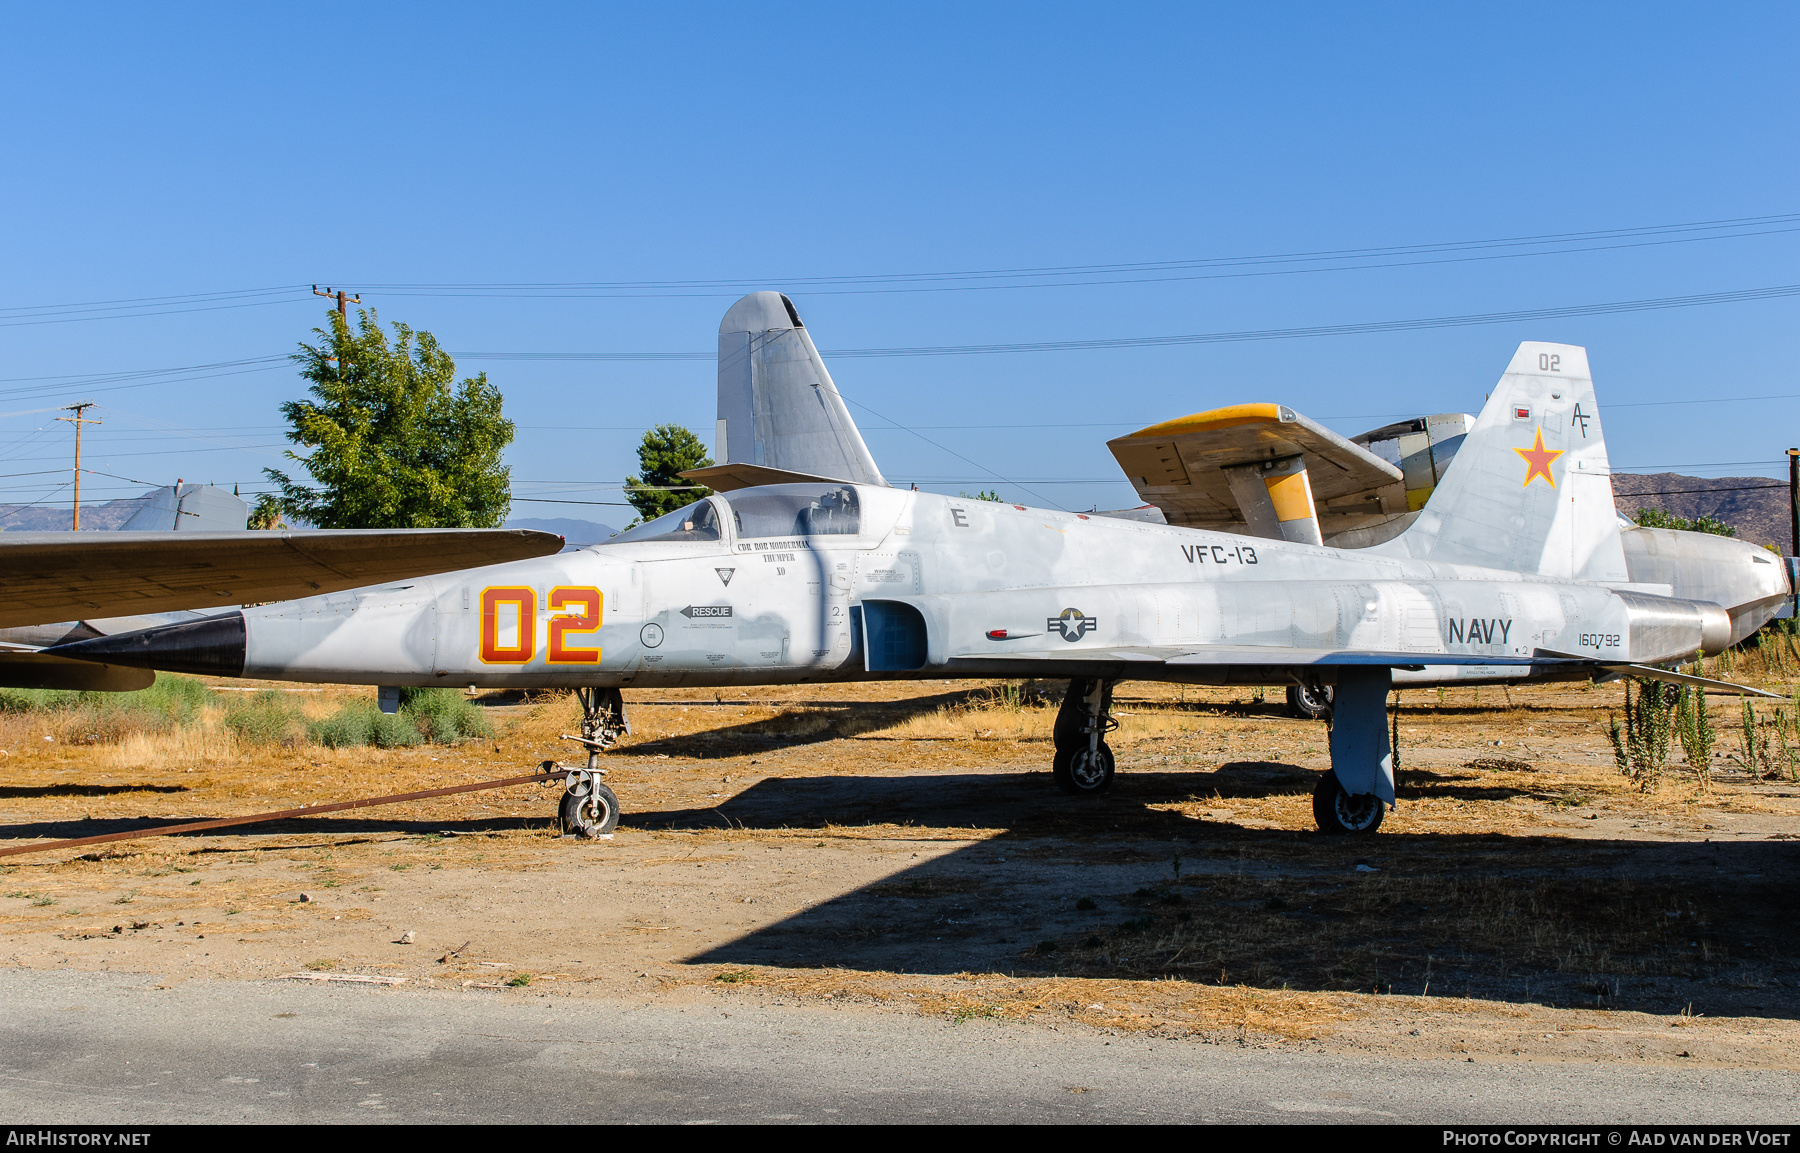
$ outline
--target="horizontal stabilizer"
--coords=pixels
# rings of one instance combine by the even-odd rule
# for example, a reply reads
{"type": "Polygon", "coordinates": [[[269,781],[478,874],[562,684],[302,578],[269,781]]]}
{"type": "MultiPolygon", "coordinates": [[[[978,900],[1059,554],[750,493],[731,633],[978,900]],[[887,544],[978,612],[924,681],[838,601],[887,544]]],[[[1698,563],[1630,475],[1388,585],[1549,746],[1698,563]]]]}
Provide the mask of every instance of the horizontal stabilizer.
{"type": "Polygon", "coordinates": [[[705,485],[719,492],[731,492],[739,489],[767,485],[795,483],[842,483],[838,478],[802,473],[745,463],[727,463],[688,470],[677,474],[681,478],[705,485]]]}
{"type": "Polygon", "coordinates": [[[1611,664],[1601,666],[1611,673],[1621,676],[1632,676],[1691,686],[1713,691],[1741,695],[1751,695],[1780,700],[1788,699],[1781,694],[1769,692],[1740,684],[1676,672],[1651,666],[1631,664],[1611,664]]]}

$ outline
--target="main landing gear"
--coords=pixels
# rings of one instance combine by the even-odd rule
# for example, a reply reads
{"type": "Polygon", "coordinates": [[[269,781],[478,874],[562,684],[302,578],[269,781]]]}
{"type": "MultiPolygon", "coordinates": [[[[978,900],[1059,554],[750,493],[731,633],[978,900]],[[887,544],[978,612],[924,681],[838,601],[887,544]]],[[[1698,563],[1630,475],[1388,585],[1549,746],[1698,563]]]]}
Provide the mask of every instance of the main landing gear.
{"type": "Polygon", "coordinates": [[[1113,681],[1077,677],[1071,681],[1058,714],[1053,731],[1054,746],[1053,776],[1060,790],[1073,795],[1095,795],[1105,791],[1111,784],[1115,773],[1114,755],[1104,741],[1104,734],[1117,727],[1117,721],[1110,716],[1113,681]]]}
{"type": "Polygon", "coordinates": [[[585,839],[611,835],[616,827],[620,812],[618,798],[602,780],[606,772],[600,765],[600,753],[630,731],[621,692],[616,688],[580,688],[575,691],[583,711],[579,735],[564,737],[583,745],[588,753],[585,767],[568,767],[547,760],[541,767],[545,772],[568,768],[564,792],[559,807],[560,824],[564,833],[585,839]]]}
{"type": "MultiPolygon", "coordinates": [[[[1336,687],[1328,692],[1315,685],[1299,694],[1310,703],[1323,703],[1329,711],[1332,767],[1321,776],[1313,797],[1313,812],[1320,831],[1332,835],[1372,835],[1395,800],[1393,753],[1385,708],[1392,681],[1390,668],[1379,666],[1344,666],[1338,673],[1336,687]]],[[[1055,723],[1053,775],[1058,787],[1068,794],[1094,796],[1110,787],[1115,773],[1114,757],[1103,736],[1118,725],[1110,716],[1113,682],[1094,678],[1072,679],[1055,723]]]]}

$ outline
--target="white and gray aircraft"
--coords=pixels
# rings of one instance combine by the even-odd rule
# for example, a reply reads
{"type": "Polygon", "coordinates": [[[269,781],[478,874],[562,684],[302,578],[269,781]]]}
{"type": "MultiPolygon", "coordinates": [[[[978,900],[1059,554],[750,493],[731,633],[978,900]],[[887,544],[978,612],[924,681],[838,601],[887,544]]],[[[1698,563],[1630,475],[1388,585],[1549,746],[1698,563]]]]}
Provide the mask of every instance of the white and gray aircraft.
{"type": "Polygon", "coordinates": [[[1151,427],[1112,445],[1139,490],[1164,514],[1146,517],[1070,513],[902,490],[888,486],[866,448],[802,321],[784,296],[757,292],[733,305],[720,328],[718,465],[688,473],[718,493],[582,551],[249,608],[201,620],[57,645],[57,656],[223,676],[386,685],[573,687],[583,704],[587,766],[569,771],[561,809],[564,825],[585,836],[611,831],[618,799],[603,783],[599,754],[626,726],[620,687],[742,685],[899,678],[1065,678],[1071,683],[1054,728],[1054,779],[1064,791],[1091,796],[1105,790],[1115,774],[1106,738],[1113,685],[1126,680],[1335,688],[1330,761],[1313,799],[1319,827],[1334,834],[1373,831],[1396,799],[1385,703],[1395,685],[1464,676],[1522,681],[1637,675],[1735,689],[1661,667],[1717,652],[1755,632],[1792,593],[1781,559],[1737,540],[1651,533],[1631,549],[1615,511],[1603,433],[1585,349],[1536,341],[1520,344],[1492,396],[1453,436],[1376,430],[1397,444],[1385,456],[1381,434],[1356,443],[1321,428],[1280,405],[1239,405],[1151,427]],[[1426,473],[1405,438],[1424,434],[1426,473]],[[1333,546],[1320,528],[1361,535],[1333,546]]]}

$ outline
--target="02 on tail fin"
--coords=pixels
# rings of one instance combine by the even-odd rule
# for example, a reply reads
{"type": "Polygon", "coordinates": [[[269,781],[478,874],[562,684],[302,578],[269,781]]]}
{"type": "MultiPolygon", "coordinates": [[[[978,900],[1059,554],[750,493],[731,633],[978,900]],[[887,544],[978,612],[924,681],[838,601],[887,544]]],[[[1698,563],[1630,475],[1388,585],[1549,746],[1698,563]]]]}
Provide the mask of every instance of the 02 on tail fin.
{"type": "Polygon", "coordinates": [[[743,297],[725,314],[718,335],[718,425],[715,452],[720,464],[699,473],[724,473],[733,465],[753,484],[782,479],[781,473],[882,486],[886,484],[792,303],[784,294],[766,291],[743,297]]]}
{"type": "Polygon", "coordinates": [[[1521,345],[1417,521],[1398,537],[1375,549],[1431,560],[1600,582],[1628,581],[1605,445],[1584,347],[1527,341],[1521,345]]]}

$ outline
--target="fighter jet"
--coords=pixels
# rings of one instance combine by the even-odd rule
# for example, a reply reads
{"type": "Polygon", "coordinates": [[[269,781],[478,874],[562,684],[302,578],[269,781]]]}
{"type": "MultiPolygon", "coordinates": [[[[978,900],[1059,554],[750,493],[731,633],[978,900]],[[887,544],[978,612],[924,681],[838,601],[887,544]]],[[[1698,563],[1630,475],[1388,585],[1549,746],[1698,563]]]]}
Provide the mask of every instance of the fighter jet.
{"type": "MultiPolygon", "coordinates": [[[[1760,550],[1732,541],[1703,558],[1707,572],[1674,566],[1635,580],[1613,504],[1604,435],[1583,348],[1524,342],[1428,493],[1408,510],[1406,469],[1274,406],[1249,406],[1222,419],[1255,434],[1254,451],[1177,462],[1187,477],[1247,465],[1219,482],[1254,512],[1232,529],[1059,511],[895,489],[884,482],[791,301],[761,292],[734,304],[720,328],[718,454],[726,463],[689,473],[718,493],[585,550],[230,612],[199,621],[58,645],[52,653],[109,663],[232,677],[402,685],[573,687],[581,697],[587,765],[570,770],[559,814],[581,836],[610,832],[619,815],[598,754],[626,728],[621,686],[715,686],[911,678],[1066,677],[1070,687],[1054,727],[1053,780],[1069,794],[1097,796],[1113,782],[1111,695],[1119,680],[1335,688],[1330,765],[1314,795],[1314,816],[1325,833],[1372,833],[1396,800],[1385,704],[1398,676],[1467,671],[1541,680],[1637,675],[1731,688],[1662,667],[1721,650],[1760,626],[1792,591],[1788,569],[1760,550]],[[1307,468],[1336,457],[1376,490],[1375,514],[1417,513],[1384,538],[1353,549],[1323,544],[1314,508],[1307,468]],[[1401,484],[1400,508],[1380,490],[1401,484]]],[[[1141,448],[1223,430],[1216,411],[1136,433],[1141,448]]]]}

